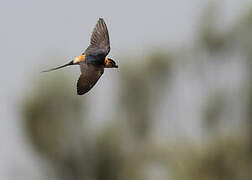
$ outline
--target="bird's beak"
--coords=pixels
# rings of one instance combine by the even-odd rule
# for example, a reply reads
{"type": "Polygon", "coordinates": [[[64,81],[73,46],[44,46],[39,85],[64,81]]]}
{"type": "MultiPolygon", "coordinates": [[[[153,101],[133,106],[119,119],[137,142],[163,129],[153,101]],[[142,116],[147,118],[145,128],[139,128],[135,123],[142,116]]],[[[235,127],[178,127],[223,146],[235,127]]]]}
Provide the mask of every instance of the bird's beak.
{"type": "Polygon", "coordinates": [[[64,65],[54,68],[47,70],[41,72],[48,72],[52,71],[63,68],[67,66],[74,65],[73,59],[72,61],[71,61],[68,63],[64,65]]]}
{"type": "Polygon", "coordinates": [[[112,67],[117,68],[118,68],[118,65],[115,65],[112,67]]]}

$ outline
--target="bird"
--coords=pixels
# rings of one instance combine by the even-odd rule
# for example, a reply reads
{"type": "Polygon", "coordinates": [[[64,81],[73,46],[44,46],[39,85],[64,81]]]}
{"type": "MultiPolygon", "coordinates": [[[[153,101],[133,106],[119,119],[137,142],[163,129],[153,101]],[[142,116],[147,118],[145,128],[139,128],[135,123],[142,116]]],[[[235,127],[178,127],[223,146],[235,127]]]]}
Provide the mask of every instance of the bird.
{"type": "Polygon", "coordinates": [[[81,55],[76,57],[68,63],[48,70],[42,71],[43,72],[48,72],[63,68],[68,66],[75,65],[79,65],[80,67],[81,74],[77,82],[77,94],[79,95],[83,95],[91,90],[103,74],[104,72],[104,68],[118,68],[118,66],[114,60],[110,58],[107,57],[110,51],[110,42],[108,30],[105,22],[103,18],[99,18],[99,19],[94,28],[91,37],[89,46],[87,48],[81,55]]]}

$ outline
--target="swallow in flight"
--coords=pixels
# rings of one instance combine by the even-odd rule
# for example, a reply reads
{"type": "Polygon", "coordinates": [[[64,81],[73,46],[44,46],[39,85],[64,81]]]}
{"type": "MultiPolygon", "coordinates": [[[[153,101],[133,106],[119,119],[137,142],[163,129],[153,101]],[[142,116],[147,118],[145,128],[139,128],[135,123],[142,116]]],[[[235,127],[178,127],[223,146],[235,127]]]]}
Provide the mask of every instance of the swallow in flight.
{"type": "Polygon", "coordinates": [[[99,18],[99,19],[93,31],[91,38],[90,44],[86,50],[81,55],[77,57],[73,60],[66,64],[58,67],[47,70],[41,72],[47,72],[59,69],[67,66],[74,65],[80,65],[81,74],[78,80],[77,85],[77,93],[78,95],[82,95],[88,92],[97,82],[102,75],[104,71],[104,68],[118,68],[118,65],[116,65],[115,61],[111,59],[106,57],[108,54],[110,50],[110,44],[109,35],[106,24],[102,18],[99,18]]]}

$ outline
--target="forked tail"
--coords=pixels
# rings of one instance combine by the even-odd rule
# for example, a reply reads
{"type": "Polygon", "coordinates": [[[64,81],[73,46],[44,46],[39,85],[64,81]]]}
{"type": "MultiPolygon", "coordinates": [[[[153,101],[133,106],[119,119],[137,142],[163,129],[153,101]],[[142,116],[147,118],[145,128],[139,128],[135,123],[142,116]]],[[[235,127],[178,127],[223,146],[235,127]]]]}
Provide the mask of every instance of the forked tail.
{"type": "Polygon", "coordinates": [[[49,72],[52,71],[66,67],[72,65],[74,65],[73,61],[70,61],[70,62],[64,65],[50,69],[42,71],[41,72],[41,73],[45,72],[49,72]]]}

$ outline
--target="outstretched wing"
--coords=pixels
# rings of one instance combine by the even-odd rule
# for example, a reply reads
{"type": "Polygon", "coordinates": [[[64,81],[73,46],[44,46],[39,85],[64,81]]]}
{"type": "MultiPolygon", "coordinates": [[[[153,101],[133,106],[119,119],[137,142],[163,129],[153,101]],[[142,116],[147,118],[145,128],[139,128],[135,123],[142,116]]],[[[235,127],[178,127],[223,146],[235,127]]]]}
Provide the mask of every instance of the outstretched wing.
{"type": "Polygon", "coordinates": [[[81,68],[81,71],[82,73],[79,78],[77,84],[77,93],[78,95],[82,95],[88,92],[97,82],[102,75],[104,71],[104,67],[100,66],[98,66],[91,64],[82,63],[80,64],[81,68]]]}
{"type": "Polygon", "coordinates": [[[92,55],[101,55],[105,57],[109,53],[110,49],[110,45],[109,36],[108,30],[104,20],[101,18],[100,17],[93,31],[91,38],[90,44],[83,54],[92,55]]]}

